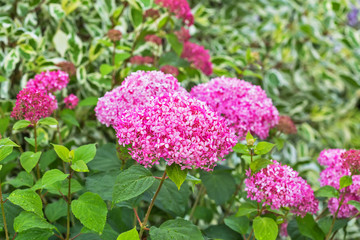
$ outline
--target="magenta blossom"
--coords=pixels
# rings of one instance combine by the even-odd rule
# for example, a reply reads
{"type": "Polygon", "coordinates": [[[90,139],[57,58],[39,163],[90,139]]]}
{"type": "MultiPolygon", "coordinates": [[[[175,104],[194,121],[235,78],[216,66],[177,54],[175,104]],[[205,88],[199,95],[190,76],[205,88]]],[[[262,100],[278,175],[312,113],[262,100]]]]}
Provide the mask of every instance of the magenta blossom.
{"type": "Polygon", "coordinates": [[[191,91],[191,95],[205,102],[213,108],[219,115],[224,116],[227,120],[228,126],[234,130],[240,139],[244,138],[249,130],[250,131],[258,136],[262,139],[264,139],[268,136],[270,128],[274,127],[278,123],[279,117],[278,111],[274,106],[271,99],[267,97],[266,93],[261,88],[245,81],[234,78],[219,77],[211,80],[210,82],[196,86],[191,91]]]}
{"type": "Polygon", "coordinates": [[[33,88],[46,91],[48,93],[52,93],[62,89],[66,87],[69,82],[69,77],[67,73],[60,70],[56,70],[58,71],[48,71],[35,75],[34,79],[29,80],[26,86],[26,88],[33,88]]]}
{"type": "Polygon", "coordinates": [[[168,74],[172,74],[173,76],[177,76],[179,73],[178,69],[176,67],[169,65],[165,65],[161,67],[160,70],[165,73],[168,74]]]}
{"type": "Polygon", "coordinates": [[[149,35],[145,36],[145,41],[150,42],[152,42],[157,45],[162,45],[162,39],[159,37],[155,35],[149,35]]]}
{"type": "Polygon", "coordinates": [[[144,56],[136,55],[138,56],[134,56],[130,58],[131,65],[132,64],[141,65],[148,64],[152,64],[154,62],[154,58],[148,56],[142,57],[144,56]]]}
{"type": "Polygon", "coordinates": [[[144,106],[140,106],[134,109],[126,111],[118,118],[114,127],[117,133],[119,144],[124,146],[130,144],[130,155],[138,162],[146,167],[150,167],[155,164],[159,164],[160,158],[164,158],[168,165],[177,164],[183,169],[193,167],[203,169],[207,171],[211,171],[219,159],[230,152],[236,143],[236,137],[226,125],[225,120],[212,111],[205,103],[180,92],[173,92],[171,93],[165,93],[157,97],[151,97],[150,103],[144,106]]]}
{"type": "Polygon", "coordinates": [[[126,110],[131,110],[137,106],[146,104],[151,96],[156,96],[166,92],[170,92],[177,91],[186,92],[186,90],[180,86],[177,80],[174,76],[158,71],[150,71],[146,72],[142,71],[138,71],[133,73],[124,80],[120,86],[105,94],[105,96],[99,99],[98,103],[95,110],[98,121],[108,126],[112,125],[122,112],[126,110]]]}
{"type": "Polygon", "coordinates": [[[182,19],[185,24],[189,26],[191,26],[194,22],[194,18],[187,0],[155,0],[155,3],[160,5],[168,9],[168,11],[174,14],[177,18],[182,19]]]}
{"type": "Polygon", "coordinates": [[[318,200],[314,197],[314,193],[309,184],[302,178],[297,175],[299,174],[287,165],[282,165],[273,159],[273,163],[262,169],[258,172],[252,175],[250,171],[246,172],[248,177],[245,181],[246,188],[244,189],[249,193],[247,197],[260,203],[264,206],[268,205],[273,209],[278,209],[282,207],[287,207],[296,215],[304,216],[309,212],[315,214],[318,209],[318,200]]]}
{"type": "Polygon", "coordinates": [[[38,89],[32,88],[25,88],[18,93],[16,102],[10,117],[20,120],[24,119],[29,121],[34,125],[39,119],[49,117],[53,112],[53,111],[57,109],[57,102],[54,96],[46,93],[46,92],[38,89]]]}
{"type": "Polygon", "coordinates": [[[354,174],[360,174],[360,150],[357,150],[351,149],[347,151],[343,153],[342,153],[341,157],[343,161],[343,167],[347,169],[349,169],[350,172],[354,174]]]}
{"type": "Polygon", "coordinates": [[[73,94],[70,94],[70,95],[64,98],[65,107],[69,109],[73,109],[77,106],[79,101],[78,97],[73,94]]]}
{"type": "Polygon", "coordinates": [[[190,37],[191,37],[188,29],[187,29],[183,27],[180,27],[182,28],[178,31],[176,31],[174,32],[180,42],[184,42],[182,43],[189,41],[190,37]]]}
{"type": "Polygon", "coordinates": [[[205,75],[211,75],[213,71],[212,66],[211,60],[210,58],[209,51],[204,48],[204,47],[191,42],[185,42],[184,44],[183,51],[181,57],[185,59],[186,59],[197,68],[201,70],[205,75]]]}

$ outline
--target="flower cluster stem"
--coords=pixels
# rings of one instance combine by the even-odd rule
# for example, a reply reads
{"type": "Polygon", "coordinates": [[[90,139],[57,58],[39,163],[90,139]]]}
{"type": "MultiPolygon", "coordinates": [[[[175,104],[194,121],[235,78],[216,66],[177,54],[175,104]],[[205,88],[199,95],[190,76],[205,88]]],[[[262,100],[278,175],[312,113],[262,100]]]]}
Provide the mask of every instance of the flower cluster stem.
{"type": "Polygon", "coordinates": [[[9,237],[8,232],[6,219],[4,207],[4,203],[2,193],[2,185],[0,180],[0,200],[1,208],[3,219],[4,228],[6,240],[9,240],[9,237]]]}
{"type": "Polygon", "coordinates": [[[343,194],[339,203],[339,205],[336,211],[334,216],[333,217],[332,223],[330,227],[329,231],[325,239],[326,240],[330,239],[331,234],[335,223],[335,219],[336,220],[340,209],[343,203],[345,194],[343,194]]]}
{"type": "Polygon", "coordinates": [[[69,178],[68,187],[67,204],[67,227],[66,240],[69,240],[70,234],[70,218],[71,198],[71,179],[72,177],[71,164],[69,164],[69,175],[68,180],[69,178]]]}

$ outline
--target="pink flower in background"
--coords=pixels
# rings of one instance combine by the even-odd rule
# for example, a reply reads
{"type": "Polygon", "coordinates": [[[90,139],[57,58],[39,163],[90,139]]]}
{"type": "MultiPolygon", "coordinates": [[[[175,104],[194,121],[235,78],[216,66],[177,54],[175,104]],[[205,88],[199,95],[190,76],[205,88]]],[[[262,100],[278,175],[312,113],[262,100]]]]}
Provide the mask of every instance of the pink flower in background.
{"type": "Polygon", "coordinates": [[[134,56],[130,58],[131,65],[132,64],[141,65],[148,64],[152,64],[154,61],[155,60],[151,57],[147,56],[143,57],[138,55],[136,56],[134,56]]]}
{"type": "Polygon", "coordinates": [[[169,65],[165,65],[161,67],[160,70],[165,73],[168,74],[172,74],[173,76],[177,76],[179,73],[178,69],[176,67],[169,65]]]}
{"type": "Polygon", "coordinates": [[[222,157],[230,152],[236,143],[236,137],[226,125],[225,120],[212,111],[206,104],[181,92],[170,92],[153,96],[149,96],[150,100],[148,105],[140,105],[136,108],[126,111],[119,116],[114,126],[120,144],[124,146],[131,143],[130,156],[138,162],[146,167],[150,167],[155,164],[159,163],[160,158],[164,158],[168,165],[175,164],[180,165],[182,169],[193,167],[211,171],[219,160],[218,157],[222,157]]]}
{"type": "Polygon", "coordinates": [[[126,78],[120,86],[111,91],[106,93],[104,97],[100,98],[96,107],[95,110],[98,121],[109,126],[113,124],[116,119],[120,116],[120,114],[126,110],[130,110],[138,106],[146,104],[152,96],[156,96],[168,92],[179,91],[187,94],[185,89],[180,86],[177,80],[174,76],[158,71],[150,71],[146,72],[142,71],[138,71],[133,73],[126,78]]]}
{"type": "Polygon", "coordinates": [[[194,18],[189,5],[187,1],[185,0],[155,0],[155,3],[162,6],[162,7],[166,8],[178,18],[183,20],[183,21],[186,25],[191,26],[194,22],[194,18]]]}
{"type": "Polygon", "coordinates": [[[10,117],[20,120],[24,119],[29,121],[34,125],[39,119],[49,117],[53,112],[53,111],[57,109],[57,102],[54,96],[46,93],[45,91],[34,88],[25,88],[18,93],[16,102],[10,117]]]}
{"type": "Polygon", "coordinates": [[[359,174],[360,170],[360,150],[357,150],[351,149],[347,151],[343,153],[342,153],[341,157],[343,161],[343,167],[347,169],[349,169],[350,172],[354,174],[359,174]]]}
{"type": "Polygon", "coordinates": [[[277,130],[285,134],[295,134],[297,133],[297,129],[296,126],[292,120],[289,116],[280,116],[279,118],[279,122],[276,126],[277,130]]]}
{"type": "Polygon", "coordinates": [[[273,163],[262,169],[258,172],[252,175],[250,171],[246,172],[248,177],[245,181],[246,188],[245,189],[248,193],[248,198],[263,203],[263,206],[268,205],[273,209],[278,209],[281,207],[289,207],[292,212],[297,215],[304,216],[309,212],[315,214],[318,209],[318,200],[314,197],[314,193],[310,186],[303,178],[299,177],[297,172],[287,165],[282,165],[273,159],[273,163]]]}
{"type": "Polygon", "coordinates": [[[52,93],[62,89],[66,87],[69,82],[69,76],[67,73],[60,70],[56,70],[58,71],[48,71],[35,75],[34,79],[30,79],[27,84],[25,88],[33,88],[46,91],[48,93],[52,93]]]}
{"type": "Polygon", "coordinates": [[[219,77],[211,80],[210,82],[193,87],[191,91],[191,95],[206,103],[210,106],[220,115],[226,118],[229,127],[233,129],[240,139],[244,138],[249,130],[264,140],[267,136],[268,138],[269,130],[277,124],[279,119],[278,112],[273,104],[271,99],[267,97],[265,91],[259,86],[255,86],[248,82],[234,78],[219,77]]]}
{"type": "Polygon", "coordinates": [[[160,16],[160,14],[158,10],[154,9],[149,9],[145,11],[144,14],[144,18],[150,18],[148,17],[155,19],[159,18],[160,16]]]}
{"type": "Polygon", "coordinates": [[[182,28],[178,31],[176,31],[174,32],[180,42],[185,42],[189,41],[189,40],[191,37],[188,29],[187,29],[183,27],[180,27],[182,28]]]}
{"type": "Polygon", "coordinates": [[[159,37],[155,35],[148,35],[146,36],[145,37],[145,41],[150,42],[152,42],[156,44],[157,45],[162,45],[162,39],[159,37]]]}
{"type": "Polygon", "coordinates": [[[78,97],[73,94],[70,94],[70,95],[64,98],[65,107],[69,109],[73,109],[77,106],[79,101],[78,97]]]}
{"type": "Polygon", "coordinates": [[[324,149],[320,154],[318,158],[318,161],[320,165],[331,167],[340,167],[342,164],[341,154],[345,152],[347,150],[343,149],[324,149]]]}
{"type": "Polygon", "coordinates": [[[181,57],[188,60],[191,63],[197,68],[201,70],[205,75],[211,75],[213,71],[212,66],[211,60],[210,58],[209,51],[204,48],[204,47],[191,42],[185,42],[184,44],[183,51],[181,57]]]}

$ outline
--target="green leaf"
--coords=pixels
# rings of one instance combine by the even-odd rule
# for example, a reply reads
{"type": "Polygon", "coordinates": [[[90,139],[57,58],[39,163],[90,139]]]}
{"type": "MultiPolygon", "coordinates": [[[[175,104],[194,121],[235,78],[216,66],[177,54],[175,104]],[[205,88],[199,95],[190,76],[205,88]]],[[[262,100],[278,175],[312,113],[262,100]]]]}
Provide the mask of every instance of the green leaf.
{"type": "Polygon", "coordinates": [[[226,218],[225,217],[224,221],[227,226],[233,230],[237,232],[242,234],[246,234],[248,230],[249,226],[250,223],[248,218],[244,216],[240,217],[233,216],[226,218]]]}
{"type": "Polygon", "coordinates": [[[168,34],[167,33],[166,38],[167,40],[170,44],[172,48],[176,53],[179,56],[181,56],[183,49],[183,45],[178,39],[176,35],[172,33],[168,34]]]}
{"type": "Polygon", "coordinates": [[[55,48],[58,53],[59,53],[61,57],[64,57],[65,53],[69,47],[68,43],[67,36],[62,30],[58,29],[52,40],[55,48]]]}
{"type": "Polygon", "coordinates": [[[105,226],[107,213],[108,212],[106,204],[101,198],[98,194],[87,192],[80,196],[77,200],[73,200],[71,206],[72,211],[75,217],[80,220],[81,223],[86,227],[98,233],[102,233],[105,226]]]}
{"type": "Polygon", "coordinates": [[[241,204],[236,215],[238,217],[247,215],[251,213],[256,212],[258,211],[257,206],[254,204],[252,203],[246,202],[241,204]]]}
{"type": "Polygon", "coordinates": [[[125,53],[121,53],[115,54],[115,65],[119,65],[120,64],[127,59],[131,57],[131,54],[127,52],[123,52],[125,53]]]}
{"type": "Polygon", "coordinates": [[[39,160],[42,153],[40,152],[35,153],[30,151],[29,151],[22,153],[20,157],[20,162],[22,167],[29,173],[31,172],[34,167],[35,167],[39,160]]]}
{"type": "Polygon", "coordinates": [[[0,134],[3,135],[5,134],[5,132],[7,129],[10,123],[10,117],[3,117],[1,118],[0,119],[0,134]]]}
{"type": "Polygon", "coordinates": [[[69,153],[70,151],[64,146],[60,145],[52,144],[56,153],[59,157],[61,159],[65,162],[70,162],[71,160],[69,156],[70,156],[69,153]]]}
{"type": "Polygon", "coordinates": [[[181,167],[175,163],[169,166],[166,166],[166,172],[170,179],[177,185],[179,191],[181,186],[185,180],[186,179],[188,170],[187,169],[181,170],[181,167]]]}
{"type": "Polygon", "coordinates": [[[14,230],[17,232],[22,232],[31,229],[35,228],[44,229],[54,229],[55,227],[49,223],[43,218],[33,213],[22,211],[19,216],[15,218],[14,223],[14,230]]]}
{"type": "Polygon", "coordinates": [[[260,142],[255,146],[254,150],[255,154],[259,155],[263,155],[266,154],[272,150],[275,145],[275,144],[270,143],[266,142],[260,142]]]}
{"type": "Polygon", "coordinates": [[[204,239],[199,229],[194,225],[190,222],[180,218],[173,220],[169,220],[161,224],[159,228],[155,227],[154,226],[150,228],[150,236],[152,240],[167,240],[171,239],[176,240],[202,240],[204,239]]]}
{"type": "Polygon", "coordinates": [[[114,67],[108,64],[102,64],[100,67],[100,72],[102,76],[103,74],[103,76],[108,74],[112,72],[114,68],[114,67]]]}
{"type": "Polygon", "coordinates": [[[277,238],[278,232],[278,227],[276,223],[272,218],[264,217],[259,217],[259,216],[254,219],[253,224],[254,234],[257,240],[274,240],[277,238]]]}
{"type": "Polygon", "coordinates": [[[135,28],[139,26],[142,23],[143,19],[143,15],[141,10],[140,9],[132,8],[131,9],[131,18],[133,25],[135,28]]]}
{"type": "Polygon", "coordinates": [[[193,176],[188,173],[185,180],[192,182],[194,184],[198,184],[202,182],[201,179],[197,178],[193,176]]]}
{"type": "Polygon", "coordinates": [[[7,183],[17,188],[24,186],[31,187],[33,184],[33,176],[30,174],[24,171],[21,171],[16,177],[16,178],[9,180],[7,183]]]}
{"type": "Polygon", "coordinates": [[[105,172],[110,171],[116,169],[120,169],[122,165],[121,166],[121,161],[119,160],[117,156],[116,145],[111,143],[107,143],[102,146],[98,149],[96,154],[93,160],[88,165],[90,169],[96,171],[105,172]]]}
{"type": "Polygon", "coordinates": [[[113,194],[113,204],[127,200],[138,196],[144,192],[151,187],[155,180],[150,171],[139,165],[135,165],[120,173],[117,178],[115,184],[113,194]]]}
{"type": "Polygon", "coordinates": [[[50,237],[54,235],[53,231],[49,229],[32,228],[27,230],[26,230],[16,235],[16,240],[46,240],[50,239],[50,237]]]}
{"type": "Polygon", "coordinates": [[[62,198],[57,201],[49,204],[48,204],[45,209],[45,214],[47,218],[50,222],[54,222],[62,217],[68,216],[67,215],[67,203],[62,198]]]}
{"type": "Polygon", "coordinates": [[[36,123],[39,124],[51,126],[54,125],[58,125],[58,121],[54,118],[50,117],[46,117],[48,118],[41,119],[36,123]]]}
{"type": "Polygon", "coordinates": [[[252,171],[252,173],[255,173],[261,170],[262,169],[267,167],[268,165],[274,163],[271,161],[266,159],[260,158],[261,159],[257,159],[250,163],[250,168],[252,171]]]}
{"type": "Polygon", "coordinates": [[[98,97],[88,97],[84,99],[79,102],[78,106],[96,106],[98,101],[98,97]]]}
{"type": "Polygon", "coordinates": [[[60,114],[61,119],[67,124],[67,125],[80,127],[79,123],[78,122],[75,117],[75,115],[73,111],[69,109],[64,109],[60,114]]]}
{"type": "Polygon", "coordinates": [[[299,230],[301,234],[314,240],[321,240],[325,239],[325,236],[323,232],[318,225],[314,220],[312,215],[308,214],[303,218],[301,217],[296,217],[296,221],[298,225],[299,230]]]}
{"type": "Polygon", "coordinates": [[[255,139],[254,138],[250,132],[251,131],[248,131],[246,137],[246,139],[247,145],[251,146],[255,143],[255,139]]]}
{"type": "Polygon", "coordinates": [[[71,165],[71,167],[74,171],[79,172],[89,172],[89,170],[86,164],[83,160],[79,160],[77,161],[71,165]]]}
{"type": "Polygon", "coordinates": [[[352,177],[347,175],[346,175],[342,177],[341,176],[339,183],[340,181],[340,190],[351,185],[352,185],[353,181],[352,182],[352,177]]]}
{"type": "Polygon", "coordinates": [[[94,158],[96,154],[96,148],[95,144],[89,144],[80,147],[74,150],[74,156],[73,163],[80,160],[84,161],[84,163],[87,163],[94,159],[94,158]]]}
{"type": "Polygon", "coordinates": [[[139,235],[137,234],[139,234],[137,230],[136,231],[136,227],[134,227],[134,228],[128,231],[122,233],[118,236],[117,240],[139,240],[139,235]]]}
{"type": "Polygon", "coordinates": [[[86,177],[86,189],[91,192],[99,194],[103,200],[113,201],[112,200],[112,198],[113,190],[117,175],[119,174],[120,170],[114,170],[112,171],[102,172],[91,175],[86,177]]]}
{"type": "Polygon", "coordinates": [[[18,190],[13,191],[8,198],[12,203],[19,206],[24,209],[24,210],[33,212],[42,217],[43,217],[42,206],[42,202],[39,195],[33,191],[29,189],[21,190],[23,189],[16,189],[18,190]]]}
{"type": "Polygon", "coordinates": [[[5,139],[0,139],[0,149],[2,149],[4,147],[19,147],[19,145],[18,145],[12,141],[8,138],[3,138],[5,139]]]}
{"type": "Polygon", "coordinates": [[[351,200],[346,203],[349,204],[353,206],[360,212],[360,202],[359,201],[351,200]]]}
{"type": "Polygon", "coordinates": [[[238,143],[233,147],[233,151],[238,153],[245,154],[250,154],[248,147],[246,145],[239,143],[238,143]]]}
{"type": "Polygon", "coordinates": [[[15,147],[19,147],[18,145],[13,142],[8,138],[4,138],[6,139],[0,139],[0,161],[4,160],[4,159],[12,153],[14,145],[15,147]]]}
{"type": "Polygon", "coordinates": [[[18,121],[14,124],[13,129],[16,130],[21,129],[27,127],[31,124],[31,122],[26,120],[20,120],[18,121]]]}
{"type": "Polygon", "coordinates": [[[326,197],[333,198],[331,197],[338,198],[339,196],[339,191],[333,187],[328,185],[322,187],[315,192],[315,196],[318,197],[326,197]]]}
{"type": "Polygon", "coordinates": [[[57,169],[53,169],[46,172],[45,173],[42,178],[42,188],[46,187],[47,186],[54,184],[56,182],[62,181],[66,179],[69,175],[70,174],[66,174],[61,171],[57,169]]]}

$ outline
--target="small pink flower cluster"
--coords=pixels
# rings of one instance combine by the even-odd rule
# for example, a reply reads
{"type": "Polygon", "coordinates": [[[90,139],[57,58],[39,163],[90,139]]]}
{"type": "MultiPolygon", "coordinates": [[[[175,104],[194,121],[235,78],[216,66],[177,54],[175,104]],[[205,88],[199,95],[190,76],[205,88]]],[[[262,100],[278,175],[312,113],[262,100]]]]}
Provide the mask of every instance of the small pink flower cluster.
{"type": "Polygon", "coordinates": [[[130,58],[130,62],[131,64],[142,65],[147,64],[151,64],[155,61],[154,60],[152,57],[148,56],[142,57],[144,56],[136,55],[138,56],[134,56],[130,58]]]}
{"type": "Polygon", "coordinates": [[[114,125],[119,140],[119,144],[124,145],[131,144],[130,153],[135,160],[146,167],[150,167],[155,164],[159,163],[160,158],[164,158],[168,165],[177,164],[183,169],[193,167],[203,169],[210,172],[219,160],[218,157],[222,157],[230,152],[236,143],[236,137],[226,125],[225,120],[212,111],[206,104],[181,92],[170,92],[150,98],[149,104],[125,111],[122,115],[118,117],[117,121],[114,125]]]}
{"type": "Polygon", "coordinates": [[[299,174],[287,165],[282,165],[273,159],[273,163],[262,169],[251,176],[251,172],[247,171],[248,178],[245,181],[246,188],[245,189],[248,193],[248,198],[249,198],[258,202],[262,202],[263,206],[268,205],[273,209],[278,209],[281,207],[286,207],[290,208],[290,211],[297,215],[305,216],[307,212],[315,214],[318,209],[318,200],[314,197],[314,193],[309,184],[302,178],[297,175],[299,174]]]}
{"type": "Polygon", "coordinates": [[[276,126],[277,130],[285,134],[295,134],[297,133],[297,129],[296,126],[292,120],[289,116],[280,116],[279,118],[279,122],[276,126]]]}
{"type": "Polygon", "coordinates": [[[209,51],[207,50],[202,46],[199,45],[188,41],[184,43],[183,50],[181,57],[188,60],[191,63],[197,68],[201,70],[205,75],[211,75],[213,71],[212,66],[211,60],[210,58],[209,51]]]}
{"type": "Polygon", "coordinates": [[[191,26],[194,22],[194,18],[187,0],[155,0],[155,3],[162,6],[166,8],[178,18],[183,20],[183,21],[186,25],[191,26]]]}
{"type": "Polygon", "coordinates": [[[174,32],[180,42],[184,42],[182,43],[189,41],[189,40],[191,37],[191,36],[188,29],[187,29],[183,27],[180,27],[182,28],[178,31],[176,31],[174,32]]]}
{"type": "Polygon", "coordinates": [[[240,139],[244,138],[249,130],[264,140],[268,136],[270,128],[274,127],[278,122],[279,118],[277,109],[274,106],[271,99],[267,97],[265,91],[259,86],[255,86],[245,81],[234,78],[219,77],[211,80],[210,82],[196,86],[191,91],[191,95],[208,104],[220,115],[224,116],[227,120],[228,126],[233,129],[240,139]]]}
{"type": "Polygon", "coordinates": [[[343,167],[350,170],[351,173],[355,174],[359,174],[360,168],[360,150],[358,150],[350,149],[341,155],[341,157],[343,160],[343,167]]]}
{"type": "Polygon", "coordinates": [[[31,87],[27,87],[22,90],[18,93],[16,102],[10,117],[20,120],[23,119],[30,121],[34,125],[38,120],[42,118],[49,117],[57,107],[57,102],[54,96],[45,92],[45,91],[31,87]]]}
{"type": "Polygon", "coordinates": [[[137,106],[143,105],[147,103],[150,97],[159,95],[162,93],[176,91],[186,92],[186,90],[180,86],[177,80],[174,76],[158,71],[150,71],[146,72],[142,71],[137,71],[126,78],[120,86],[106,93],[104,97],[100,98],[96,107],[95,110],[98,121],[108,126],[113,125],[115,121],[120,115],[120,114],[126,110],[131,110],[137,106]]]}
{"type": "Polygon", "coordinates": [[[155,35],[148,35],[146,36],[145,37],[145,41],[155,43],[157,45],[162,45],[162,39],[159,37],[155,35]]]}
{"type": "Polygon", "coordinates": [[[178,69],[176,67],[169,65],[165,65],[161,67],[160,70],[165,73],[168,74],[172,74],[173,76],[177,76],[179,73],[178,69]]]}
{"type": "MultiPolygon", "coordinates": [[[[343,149],[328,149],[322,151],[319,156],[318,161],[322,166],[328,166],[320,174],[320,185],[323,186],[329,185],[337,189],[341,188],[340,187],[339,179],[345,175],[352,175],[345,160],[347,160],[346,156],[351,155],[352,151],[350,152],[343,149]],[[349,155],[345,154],[349,152],[349,155]]],[[[345,194],[344,195],[344,200],[342,205],[339,210],[338,217],[343,218],[350,217],[354,215],[358,212],[354,206],[347,204],[348,201],[353,200],[360,201],[360,175],[356,175],[352,177],[354,183],[350,186],[341,190],[341,195],[345,194]]],[[[328,202],[328,208],[333,215],[337,211],[339,200],[336,198],[331,198],[328,202]]]]}
{"type": "Polygon", "coordinates": [[[73,109],[78,105],[79,99],[73,94],[71,94],[65,98],[64,99],[65,107],[69,109],[73,109]]]}
{"type": "Polygon", "coordinates": [[[53,93],[66,87],[69,82],[69,77],[67,73],[59,70],[55,71],[48,71],[35,75],[34,79],[32,79],[27,83],[26,87],[29,88],[33,88],[46,91],[48,93],[53,93]]]}

